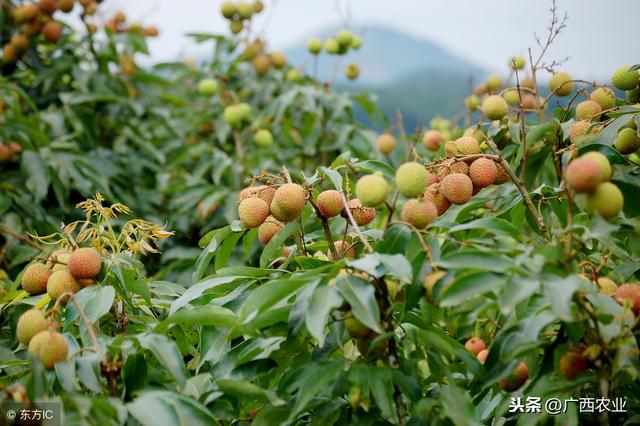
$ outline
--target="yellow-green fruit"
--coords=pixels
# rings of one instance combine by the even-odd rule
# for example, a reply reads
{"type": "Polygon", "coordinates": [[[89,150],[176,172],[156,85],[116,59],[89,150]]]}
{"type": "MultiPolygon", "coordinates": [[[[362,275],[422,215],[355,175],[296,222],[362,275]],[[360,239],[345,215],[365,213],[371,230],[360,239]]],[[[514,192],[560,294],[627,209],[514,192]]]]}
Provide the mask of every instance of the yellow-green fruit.
{"type": "Polygon", "coordinates": [[[473,110],[477,109],[480,105],[480,99],[475,95],[471,95],[466,98],[464,102],[467,107],[472,110],[473,110]]]}
{"type": "Polygon", "coordinates": [[[498,95],[492,95],[487,97],[484,101],[482,105],[482,111],[485,116],[491,120],[497,120],[501,119],[507,115],[508,111],[508,105],[504,98],[498,95]]]}
{"type": "Polygon", "coordinates": [[[528,367],[524,362],[520,362],[520,363],[516,368],[511,374],[510,376],[505,379],[500,380],[498,383],[501,389],[511,392],[516,390],[523,386],[528,379],[529,375],[529,371],[528,367]]]}
{"type": "Polygon", "coordinates": [[[46,369],[51,370],[54,366],[55,363],[66,359],[68,352],[68,345],[63,335],[55,331],[51,331],[45,330],[35,335],[31,340],[29,344],[29,352],[32,354],[42,362],[46,369]]]}
{"type": "Polygon", "coordinates": [[[597,283],[598,286],[601,292],[608,295],[612,295],[616,292],[617,288],[617,284],[612,280],[610,278],[604,277],[599,277],[597,283]]]}
{"type": "Polygon", "coordinates": [[[430,297],[433,291],[433,289],[436,283],[445,276],[446,276],[447,272],[445,271],[437,271],[426,274],[423,280],[423,286],[426,291],[424,295],[430,297]]]}
{"type": "Polygon", "coordinates": [[[242,122],[243,118],[243,112],[238,105],[230,105],[225,108],[223,114],[224,121],[231,126],[237,126],[242,122]]]}
{"type": "Polygon", "coordinates": [[[601,87],[594,90],[590,95],[590,100],[597,102],[600,106],[602,111],[609,110],[615,106],[616,95],[612,90],[606,87],[601,87]]]}
{"type": "Polygon", "coordinates": [[[396,145],[396,141],[394,137],[390,134],[385,133],[380,135],[377,140],[378,149],[382,154],[387,155],[394,151],[396,145]]]}
{"type": "Polygon", "coordinates": [[[361,201],[364,206],[371,207],[376,207],[384,203],[387,197],[389,188],[387,182],[382,176],[375,174],[371,174],[362,177],[357,181],[355,189],[357,198],[361,201]]]}
{"type": "Polygon", "coordinates": [[[198,91],[200,95],[207,96],[212,96],[216,94],[218,90],[218,83],[213,79],[203,79],[198,86],[198,91]]]}
{"type": "Polygon", "coordinates": [[[422,164],[415,162],[408,162],[403,164],[397,169],[395,177],[395,182],[401,194],[407,197],[415,197],[423,193],[427,187],[428,177],[427,171],[422,164]]]}
{"type": "Polygon", "coordinates": [[[610,179],[613,173],[611,165],[607,157],[601,153],[596,151],[590,151],[580,157],[582,158],[587,158],[592,160],[596,162],[600,168],[602,172],[602,177],[603,181],[611,180],[610,179]]]}
{"type": "Polygon", "coordinates": [[[588,131],[591,124],[587,121],[577,121],[572,124],[570,131],[570,140],[573,144],[580,137],[586,135],[588,131]]]}
{"type": "Polygon", "coordinates": [[[323,216],[328,218],[337,216],[343,211],[344,205],[343,198],[337,190],[328,190],[321,192],[318,196],[317,201],[317,205],[318,209],[323,216]]]}
{"type": "Polygon", "coordinates": [[[497,168],[495,162],[486,158],[479,158],[474,160],[469,167],[469,176],[475,188],[483,188],[493,184],[497,176],[497,168]]]}
{"type": "Polygon", "coordinates": [[[479,154],[482,152],[478,141],[475,137],[471,136],[462,136],[455,141],[457,155],[470,155],[479,154]]]}
{"type": "Polygon", "coordinates": [[[275,219],[273,216],[268,216],[266,220],[258,228],[258,237],[262,244],[266,244],[283,228],[283,224],[275,219]]]}
{"type": "Polygon", "coordinates": [[[626,91],[626,101],[630,103],[636,103],[640,102],[640,87],[637,87],[634,89],[626,91]]]}
{"type": "Polygon", "coordinates": [[[43,294],[47,288],[47,282],[52,272],[44,264],[36,263],[27,267],[22,276],[21,285],[24,290],[31,295],[43,294]]]}
{"type": "Polygon", "coordinates": [[[451,205],[450,201],[443,196],[439,191],[439,184],[437,183],[429,185],[429,186],[423,195],[424,199],[432,202],[435,206],[439,217],[441,215],[449,209],[451,205]]]}
{"type": "Polygon", "coordinates": [[[65,253],[57,256],[56,262],[51,269],[51,273],[59,270],[68,270],[68,266],[69,260],[71,255],[69,253],[65,253]]]}
{"type": "Polygon", "coordinates": [[[247,2],[241,2],[237,4],[237,12],[241,19],[250,19],[254,13],[254,9],[252,4],[247,2]]]}
{"type": "Polygon", "coordinates": [[[356,50],[360,48],[362,44],[362,40],[361,38],[357,36],[353,36],[351,42],[350,47],[356,50]]]}
{"type": "Polygon", "coordinates": [[[96,277],[99,273],[101,268],[101,260],[98,251],[94,248],[87,247],[85,248],[80,248],[74,251],[70,256],[67,266],[69,271],[74,278],[79,279],[87,279],[96,277]]]}
{"type": "Polygon", "coordinates": [[[611,80],[612,84],[617,88],[621,90],[631,90],[638,86],[638,83],[640,76],[637,70],[629,71],[630,66],[623,66],[613,73],[611,80]]]}
{"type": "Polygon", "coordinates": [[[607,219],[616,216],[622,209],[624,205],[624,198],[619,188],[611,182],[604,182],[597,186],[596,190],[591,194],[588,195],[586,201],[586,209],[591,215],[597,211],[603,218],[607,219]]]}
{"type": "Polygon", "coordinates": [[[353,338],[364,339],[369,337],[372,335],[373,331],[363,324],[352,315],[354,314],[350,314],[344,321],[345,328],[349,335],[353,338]]]}
{"type": "Polygon", "coordinates": [[[525,59],[521,56],[515,56],[511,58],[510,58],[508,62],[508,66],[513,69],[519,70],[523,69],[526,63],[525,59]]]}
{"type": "Polygon", "coordinates": [[[444,146],[444,150],[447,157],[454,157],[458,155],[458,151],[456,141],[450,140],[449,140],[445,142],[444,146]]]}
{"type": "Polygon", "coordinates": [[[346,66],[345,73],[346,77],[350,80],[354,80],[359,76],[360,70],[357,64],[353,63],[346,66]]]}
{"type": "Polygon", "coordinates": [[[286,59],[283,53],[279,51],[273,51],[270,56],[271,62],[274,67],[279,69],[280,68],[284,67],[286,64],[286,59]]]}
{"type": "Polygon", "coordinates": [[[635,129],[629,128],[624,128],[618,133],[617,138],[613,146],[622,154],[630,154],[639,149],[640,147],[640,137],[635,129]]]}
{"type": "Polygon", "coordinates": [[[49,324],[41,310],[37,309],[30,309],[22,314],[18,321],[16,329],[16,334],[19,341],[25,345],[28,345],[30,340],[38,333],[47,329],[49,324]]]}
{"type": "Polygon", "coordinates": [[[502,86],[502,81],[499,75],[494,74],[492,75],[491,75],[487,78],[486,83],[489,89],[493,91],[497,90],[498,89],[502,86]]]}
{"type": "Polygon", "coordinates": [[[48,268],[53,269],[58,263],[62,263],[66,264],[68,261],[67,257],[60,257],[64,255],[69,255],[72,251],[67,248],[63,248],[65,249],[60,249],[56,250],[50,254],[47,260],[46,265],[48,268]],[[62,259],[66,259],[63,263],[62,259]]]}
{"type": "Polygon", "coordinates": [[[273,137],[270,131],[266,129],[259,129],[255,134],[253,139],[255,144],[261,147],[270,147],[273,143],[273,137]]]}
{"type": "MultiPolygon", "coordinates": [[[[353,246],[349,243],[342,240],[338,240],[333,243],[339,258],[348,258],[352,259],[355,258],[355,250],[353,246]]],[[[330,250],[329,249],[328,256],[329,260],[336,260],[330,250]]]]}
{"type": "Polygon", "coordinates": [[[47,292],[52,300],[56,300],[64,293],[77,293],[81,288],[77,281],[69,271],[63,270],[52,273],[47,282],[47,292]]]}
{"type": "Polygon", "coordinates": [[[247,228],[256,228],[263,224],[270,213],[268,204],[264,200],[257,198],[248,198],[240,202],[238,209],[239,218],[247,228]]]}
{"type": "Polygon", "coordinates": [[[444,140],[442,132],[432,129],[425,132],[423,136],[422,141],[423,145],[428,149],[432,151],[437,151],[440,147],[444,140]]]}
{"type": "Polygon", "coordinates": [[[322,42],[320,39],[316,38],[311,38],[307,43],[307,48],[310,53],[314,55],[317,55],[322,49],[322,42]]]}
{"type": "Polygon", "coordinates": [[[330,54],[335,54],[339,52],[340,48],[340,46],[336,39],[331,38],[329,39],[328,39],[324,42],[323,47],[326,52],[330,54]]]}
{"type": "Polygon", "coordinates": [[[241,32],[243,30],[244,26],[243,21],[239,20],[234,20],[230,22],[230,30],[233,34],[237,34],[241,32]]]}
{"type": "Polygon", "coordinates": [[[587,100],[579,103],[576,108],[576,115],[579,120],[591,121],[592,120],[598,120],[601,113],[601,109],[600,104],[595,101],[591,100],[587,100]]]}
{"type": "Polygon", "coordinates": [[[350,45],[351,41],[352,41],[353,37],[352,33],[348,30],[346,29],[341,29],[336,36],[336,40],[341,47],[347,46],[350,45]]]}
{"type": "Polygon", "coordinates": [[[303,187],[294,183],[288,183],[280,186],[276,191],[271,204],[272,215],[278,220],[285,222],[289,222],[297,218],[304,208],[306,201],[306,195],[303,187]]]}
{"type": "Polygon", "coordinates": [[[573,160],[569,164],[567,168],[565,178],[570,188],[579,193],[592,193],[603,180],[603,173],[598,163],[594,160],[583,156],[573,160]]]}
{"type": "Polygon", "coordinates": [[[258,75],[262,75],[266,74],[269,70],[271,66],[271,60],[269,56],[264,54],[259,54],[252,60],[252,64],[255,70],[258,75]]]}
{"type": "Polygon", "coordinates": [[[514,105],[519,104],[519,96],[518,91],[519,90],[511,88],[513,89],[508,89],[503,92],[502,96],[509,105],[514,105]]]}
{"type": "Polygon", "coordinates": [[[463,204],[469,201],[473,192],[473,184],[469,176],[459,173],[453,173],[444,177],[439,186],[439,192],[453,204],[463,204]]]}
{"type": "Polygon", "coordinates": [[[376,214],[376,210],[373,208],[364,206],[359,199],[355,198],[348,201],[347,207],[348,207],[355,221],[358,226],[364,226],[372,222],[376,214]]]}
{"type": "Polygon", "coordinates": [[[430,201],[426,200],[422,201],[414,199],[410,199],[404,205],[401,214],[401,219],[418,229],[423,229],[436,220],[438,216],[438,212],[436,206],[430,201]]]}
{"type": "Polygon", "coordinates": [[[242,120],[248,120],[250,116],[251,112],[251,107],[248,103],[242,102],[236,105],[241,115],[242,120]]]}
{"type": "Polygon", "coordinates": [[[220,8],[221,13],[226,19],[230,19],[237,13],[237,9],[234,3],[229,1],[227,1],[222,4],[220,8]]]}
{"type": "Polygon", "coordinates": [[[301,80],[302,76],[300,72],[297,68],[292,68],[287,71],[286,77],[287,81],[293,82],[297,82],[301,80]]]}
{"type": "Polygon", "coordinates": [[[552,75],[548,82],[549,90],[557,96],[567,96],[572,92],[573,86],[572,78],[568,73],[564,72],[559,72],[552,75]]]}

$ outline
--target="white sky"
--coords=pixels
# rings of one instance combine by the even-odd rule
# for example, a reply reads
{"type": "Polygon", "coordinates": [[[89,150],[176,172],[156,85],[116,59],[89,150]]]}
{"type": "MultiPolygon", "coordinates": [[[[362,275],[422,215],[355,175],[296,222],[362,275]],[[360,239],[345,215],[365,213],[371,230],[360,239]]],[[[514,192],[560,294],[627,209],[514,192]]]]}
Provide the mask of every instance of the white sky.
{"type": "MultiPolygon", "coordinates": [[[[387,26],[434,41],[453,52],[491,70],[503,70],[508,57],[515,54],[525,54],[528,46],[535,47],[533,33],[545,34],[549,21],[551,0],[286,0],[264,0],[266,8],[256,27],[262,28],[271,8],[273,15],[266,29],[266,36],[274,47],[281,48],[301,40],[323,28],[342,21],[335,3],[339,1],[343,9],[347,5],[351,12],[351,26],[357,29],[374,23],[387,26]]],[[[640,39],[640,0],[558,0],[558,10],[569,12],[568,26],[549,52],[548,59],[572,57],[562,68],[578,77],[591,78],[609,76],[611,72],[623,65],[640,62],[638,43],[640,39]]],[[[124,10],[131,19],[159,26],[161,36],[149,42],[155,60],[167,60],[193,55],[194,51],[183,35],[187,31],[225,33],[228,27],[218,12],[222,0],[106,0],[101,8],[105,18],[117,10],[124,10]]]]}

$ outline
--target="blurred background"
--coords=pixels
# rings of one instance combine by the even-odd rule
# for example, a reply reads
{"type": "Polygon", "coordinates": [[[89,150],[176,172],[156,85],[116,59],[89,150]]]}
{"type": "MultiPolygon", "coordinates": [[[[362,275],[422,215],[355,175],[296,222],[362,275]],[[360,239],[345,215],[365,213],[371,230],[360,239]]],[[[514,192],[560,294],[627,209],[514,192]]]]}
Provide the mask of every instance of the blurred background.
{"type": "MultiPolygon", "coordinates": [[[[460,111],[462,101],[470,86],[492,73],[508,76],[507,60],[514,55],[528,56],[527,48],[531,47],[535,58],[540,49],[535,42],[534,33],[546,38],[550,17],[551,0],[514,1],[510,0],[398,0],[265,0],[267,13],[261,14],[252,30],[263,35],[272,48],[282,49],[290,62],[311,72],[311,59],[306,50],[306,42],[311,37],[327,38],[345,26],[363,38],[363,47],[341,59],[343,66],[350,62],[358,62],[361,77],[354,83],[338,79],[337,84],[342,90],[366,90],[377,94],[380,106],[388,114],[399,108],[410,124],[430,119],[436,111],[446,116],[460,111]]],[[[568,15],[567,26],[552,45],[546,58],[560,60],[567,59],[560,69],[590,80],[608,80],[613,71],[638,55],[640,0],[616,0],[614,8],[609,1],[581,0],[557,0],[559,16],[568,15]]],[[[196,45],[184,35],[190,32],[228,33],[227,23],[218,12],[223,0],[106,0],[100,12],[111,17],[115,11],[123,10],[130,20],[156,25],[161,31],[160,36],[149,41],[153,62],[206,58],[213,44],[196,45]]],[[[335,63],[325,56],[318,66],[320,79],[328,79],[335,63]]],[[[538,80],[545,81],[547,76],[541,75],[538,80]]]]}

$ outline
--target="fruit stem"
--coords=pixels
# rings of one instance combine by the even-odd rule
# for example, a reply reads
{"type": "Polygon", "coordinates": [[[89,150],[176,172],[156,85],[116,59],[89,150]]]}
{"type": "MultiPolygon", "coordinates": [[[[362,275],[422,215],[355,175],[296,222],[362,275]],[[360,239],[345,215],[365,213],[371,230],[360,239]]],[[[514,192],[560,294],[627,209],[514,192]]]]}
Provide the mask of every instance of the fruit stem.
{"type": "Polygon", "coordinates": [[[308,199],[310,203],[314,209],[317,215],[320,220],[323,230],[329,246],[329,249],[334,259],[338,259],[338,255],[330,228],[328,224],[327,218],[321,213],[317,205],[314,201],[311,193],[309,191],[308,195],[308,199]]]}

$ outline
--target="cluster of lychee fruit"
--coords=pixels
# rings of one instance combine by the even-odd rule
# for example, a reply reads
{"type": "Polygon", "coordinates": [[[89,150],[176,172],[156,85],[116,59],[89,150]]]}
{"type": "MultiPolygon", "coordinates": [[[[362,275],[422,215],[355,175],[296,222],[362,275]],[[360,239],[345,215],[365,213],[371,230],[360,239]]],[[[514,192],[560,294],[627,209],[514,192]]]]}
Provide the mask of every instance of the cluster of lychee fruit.
{"type": "Polygon", "coordinates": [[[63,302],[66,298],[65,293],[76,293],[82,288],[94,284],[102,267],[102,263],[99,252],[94,248],[88,247],[73,249],[65,248],[56,250],[47,257],[46,262],[38,262],[30,264],[22,275],[21,284],[23,289],[30,295],[39,295],[46,292],[52,300],[57,300],[62,297],[63,302]]]}
{"type": "Polygon", "coordinates": [[[57,324],[48,318],[42,310],[34,308],[23,313],[17,322],[16,333],[18,339],[23,345],[27,346],[30,354],[40,360],[46,369],[50,370],[54,368],[55,363],[66,359],[68,354],[68,345],[63,335],[55,330],[57,324]]]}
{"type": "Polygon", "coordinates": [[[244,22],[252,19],[253,16],[263,11],[264,5],[262,1],[256,0],[258,1],[250,2],[243,1],[237,2],[226,1],[220,6],[220,11],[223,17],[229,21],[230,30],[234,34],[238,34],[243,30],[245,25],[244,22]]]}
{"type": "MultiPolygon", "coordinates": [[[[315,37],[308,40],[307,47],[308,51],[313,55],[318,55],[323,51],[331,55],[343,55],[349,52],[349,50],[358,50],[362,45],[362,39],[354,34],[348,29],[342,29],[337,32],[335,36],[322,41],[321,39],[315,37]]],[[[355,63],[349,63],[345,69],[345,76],[350,80],[356,79],[360,73],[360,67],[355,63]]]]}
{"type": "Polygon", "coordinates": [[[617,215],[622,209],[624,205],[624,198],[622,193],[618,187],[610,181],[613,174],[613,170],[607,157],[599,152],[595,151],[591,151],[572,160],[569,164],[566,171],[565,177],[567,185],[576,192],[586,194],[585,207],[587,211],[591,214],[598,212],[603,218],[608,219],[617,215]]]}
{"type": "Polygon", "coordinates": [[[271,68],[282,69],[287,65],[287,59],[281,51],[277,51],[268,52],[265,44],[260,38],[246,44],[239,58],[246,62],[250,62],[258,75],[261,76],[267,74],[271,68]]]}
{"type": "MultiPolygon", "coordinates": [[[[133,22],[127,23],[127,18],[125,12],[119,11],[113,15],[113,17],[105,22],[104,27],[107,32],[114,33],[132,33],[142,35],[148,37],[155,37],[159,35],[159,31],[158,28],[152,25],[144,27],[140,22],[133,22]]],[[[94,23],[87,23],[90,32],[94,33],[98,30],[94,23]]],[[[85,13],[89,15],[86,11],[87,10],[85,6],[85,13]]]]}
{"type": "Polygon", "coordinates": [[[6,143],[0,141],[0,164],[6,163],[17,160],[19,156],[22,151],[22,146],[14,141],[6,143]]]}

